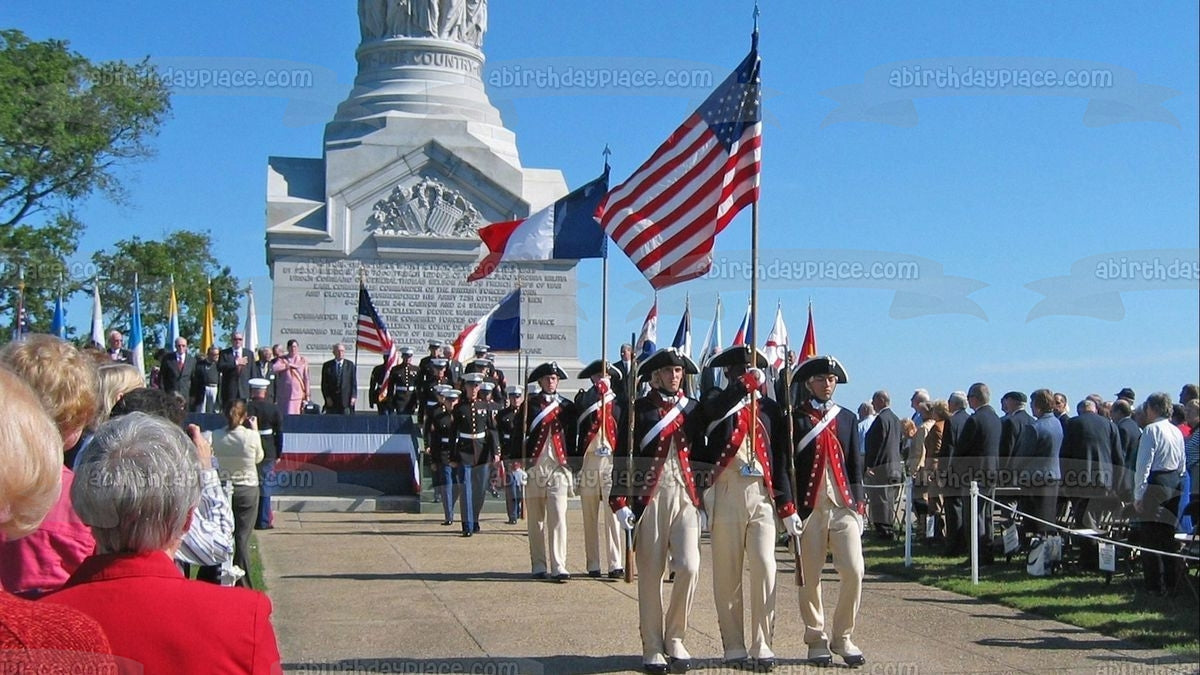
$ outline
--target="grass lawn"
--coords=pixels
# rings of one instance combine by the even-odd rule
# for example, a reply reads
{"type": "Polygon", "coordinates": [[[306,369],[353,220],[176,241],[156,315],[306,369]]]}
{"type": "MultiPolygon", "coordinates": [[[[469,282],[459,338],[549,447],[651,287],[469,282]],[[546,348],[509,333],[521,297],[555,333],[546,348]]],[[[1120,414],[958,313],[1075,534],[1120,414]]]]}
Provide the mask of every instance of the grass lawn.
{"type": "Polygon", "coordinates": [[[963,559],[935,556],[927,546],[914,542],[912,567],[904,567],[903,542],[883,542],[868,538],[863,543],[867,571],[911,579],[920,583],[993,602],[1150,647],[1163,649],[1200,661],[1200,630],[1197,597],[1182,583],[1176,593],[1164,598],[1144,592],[1139,567],[1135,576],[1117,574],[1108,585],[1101,573],[1069,569],[1048,577],[1034,577],[1026,574],[1024,555],[1015,556],[1008,564],[1000,556],[994,565],[980,568],[980,583],[972,586],[969,568],[959,566],[963,559]]]}
{"type": "Polygon", "coordinates": [[[250,545],[250,554],[249,559],[250,570],[247,571],[253,587],[256,590],[265,592],[267,589],[263,576],[263,566],[258,546],[257,535],[255,534],[251,536],[250,545]]]}

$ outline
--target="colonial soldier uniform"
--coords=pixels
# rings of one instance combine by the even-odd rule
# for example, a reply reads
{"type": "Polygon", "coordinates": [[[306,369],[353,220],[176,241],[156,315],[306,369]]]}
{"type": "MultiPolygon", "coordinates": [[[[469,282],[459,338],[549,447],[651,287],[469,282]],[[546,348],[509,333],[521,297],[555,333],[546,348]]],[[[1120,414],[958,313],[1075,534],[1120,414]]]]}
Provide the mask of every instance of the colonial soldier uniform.
{"type": "Polygon", "coordinates": [[[443,385],[438,391],[438,405],[430,411],[427,420],[427,447],[436,476],[440,476],[435,482],[435,489],[440,491],[443,505],[444,519],[442,525],[453,525],[453,508],[455,499],[459,497],[461,486],[456,469],[458,464],[458,453],[456,431],[453,409],[460,395],[458,391],[443,385]]]}
{"type": "Polygon", "coordinates": [[[575,404],[579,411],[577,452],[582,456],[578,491],[581,500],[586,564],[589,577],[600,577],[605,566],[609,571],[609,578],[618,579],[624,577],[623,539],[621,526],[608,503],[612,490],[613,455],[617,442],[617,424],[622,409],[612,390],[612,382],[620,378],[620,371],[608,364],[607,373],[601,360],[594,360],[578,374],[580,379],[591,379],[593,386],[576,397],[575,404]]]}
{"type": "Polygon", "coordinates": [[[806,582],[799,590],[801,617],[804,622],[809,661],[823,666],[832,662],[832,653],[840,655],[848,665],[860,665],[866,662],[862,653],[851,641],[860,600],[864,569],[861,545],[865,507],[862,484],[863,471],[856,414],[833,403],[832,394],[837,384],[848,381],[844,369],[833,356],[817,356],[806,360],[795,370],[795,379],[801,384],[806,400],[795,405],[793,418],[794,458],[797,485],[793,486],[787,472],[788,457],[781,442],[775,458],[775,484],[779,489],[776,499],[777,510],[790,535],[799,538],[802,565],[808,573],[806,582]],[[821,592],[820,571],[830,550],[840,583],[838,602],[830,630],[826,630],[821,592]]]}
{"type": "Polygon", "coordinates": [[[734,346],[712,357],[708,366],[725,369],[727,387],[709,389],[702,397],[699,410],[708,441],[691,454],[697,466],[712,466],[711,475],[703,476],[707,485],[703,498],[711,532],[714,596],[726,663],[738,667],[750,665],[761,671],[772,670],[776,660],[771,648],[776,600],[776,573],[775,546],[777,534],[773,502],[772,449],[787,444],[776,437],[783,427],[778,404],[762,395],[767,358],[754,349],[755,364],[750,368],[750,347],[734,346]],[[747,560],[750,568],[751,642],[747,652],[744,631],[742,576],[747,560]],[[755,428],[751,429],[751,417],[755,417],[755,428]]]}
{"type": "Polygon", "coordinates": [[[526,425],[523,457],[529,457],[526,489],[527,525],[533,578],[544,579],[548,575],[563,583],[570,578],[566,565],[567,539],[566,517],[567,501],[572,485],[572,477],[567,458],[575,454],[577,414],[573,403],[557,393],[557,382],[567,377],[555,361],[539,365],[530,375],[530,379],[538,381],[542,393],[530,395],[519,414],[526,425]]]}
{"type": "MultiPolygon", "coordinates": [[[[633,423],[635,474],[630,477],[625,459],[630,451],[627,432],[619,434],[617,459],[614,463],[614,493],[609,502],[624,527],[634,530],[638,576],[639,617],[644,669],[648,673],[685,672],[690,666],[690,655],[683,645],[700,564],[699,499],[691,465],[691,450],[702,437],[702,429],[697,428],[696,404],[679,390],[685,375],[698,373],[695,363],[672,347],[658,350],[640,366],[651,378],[652,392],[636,400],[632,411],[633,423]],[[663,612],[662,587],[669,556],[675,580],[668,609],[663,612]]],[[[620,429],[628,429],[628,419],[622,420],[620,429]]]]}
{"type": "Polygon", "coordinates": [[[464,394],[454,409],[454,425],[457,441],[457,471],[458,481],[462,486],[461,516],[462,520],[462,536],[469,537],[480,529],[478,521],[484,497],[484,485],[486,481],[491,459],[499,443],[491,410],[488,403],[480,399],[479,388],[483,379],[480,373],[472,373],[464,376],[464,394]]]}
{"type": "Polygon", "coordinates": [[[496,414],[496,425],[499,438],[501,455],[505,470],[505,495],[508,524],[516,524],[518,520],[523,517],[524,495],[524,483],[520,481],[524,475],[524,468],[521,462],[521,440],[518,436],[522,420],[518,417],[522,396],[520,387],[510,386],[507,390],[507,405],[496,414]]]}

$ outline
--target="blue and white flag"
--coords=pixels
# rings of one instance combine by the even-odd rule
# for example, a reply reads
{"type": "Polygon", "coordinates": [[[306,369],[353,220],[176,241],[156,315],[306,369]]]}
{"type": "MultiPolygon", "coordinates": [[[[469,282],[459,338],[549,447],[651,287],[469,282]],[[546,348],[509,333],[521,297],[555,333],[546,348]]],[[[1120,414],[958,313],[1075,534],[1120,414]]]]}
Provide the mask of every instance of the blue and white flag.
{"type": "Polygon", "coordinates": [[[132,355],[132,364],[144,377],[145,371],[144,344],[142,323],[140,313],[140,295],[137,283],[137,277],[135,274],[130,334],[130,348],[132,355]]]}

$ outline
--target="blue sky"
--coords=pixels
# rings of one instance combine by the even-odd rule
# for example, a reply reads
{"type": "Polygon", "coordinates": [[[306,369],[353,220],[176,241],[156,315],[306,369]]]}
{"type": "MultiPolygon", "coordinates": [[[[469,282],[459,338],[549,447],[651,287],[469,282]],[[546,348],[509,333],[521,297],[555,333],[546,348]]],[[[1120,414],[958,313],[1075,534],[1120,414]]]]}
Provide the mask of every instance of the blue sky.
{"type": "MultiPolygon", "coordinates": [[[[760,41],[766,97],[759,258],[773,276],[760,288],[759,336],[766,336],[777,301],[798,344],[810,298],[815,310],[819,349],[840,356],[853,378],[838,397],[852,404],[885,387],[903,404],[913,387],[928,387],[937,397],[981,379],[998,392],[1050,386],[1076,400],[1094,391],[1107,397],[1129,385],[1141,396],[1200,379],[1197,261],[1198,229],[1197,3],[797,3],[763,0],[760,41]],[[1113,86],[1044,87],[1038,91],[1001,86],[908,88],[891,86],[887,77],[920,70],[935,73],[1109,78],[1113,86]],[[845,279],[854,262],[881,275],[916,266],[920,281],[885,278],[868,283],[845,279]],[[802,263],[829,270],[838,278],[814,278],[802,263]]],[[[79,210],[90,228],[81,247],[85,255],[131,233],[151,238],[173,228],[211,230],[217,256],[255,284],[264,334],[270,298],[262,240],[267,156],[319,157],[322,126],[353,80],[358,31],[354,2],[307,0],[165,4],[11,0],[0,9],[0,25],[20,28],[35,38],[60,37],[91,59],[152,59],[190,65],[269,67],[264,58],[313,70],[321,87],[237,96],[178,94],[153,158],[126,171],[130,205],[91,200],[79,210]]],[[[662,3],[530,1],[490,3],[486,74],[534,66],[710,72],[718,83],[748,50],[752,3],[713,0],[662,3]]],[[[612,147],[613,182],[625,179],[708,93],[705,88],[488,88],[528,167],[559,168],[573,187],[597,175],[605,143],[612,147]]],[[[673,335],[685,293],[690,293],[695,343],[701,341],[721,293],[726,339],[735,331],[750,289],[744,280],[725,278],[677,286],[660,297],[660,343],[673,335]]],[[[620,252],[613,258],[609,348],[637,330],[651,298],[649,287],[620,252]]],[[[581,263],[581,354],[587,360],[599,352],[599,263],[581,263]]],[[[717,240],[717,261],[744,261],[751,241],[748,210],[717,240]]],[[[82,297],[71,305],[71,322],[86,326],[88,305],[82,297]]]]}

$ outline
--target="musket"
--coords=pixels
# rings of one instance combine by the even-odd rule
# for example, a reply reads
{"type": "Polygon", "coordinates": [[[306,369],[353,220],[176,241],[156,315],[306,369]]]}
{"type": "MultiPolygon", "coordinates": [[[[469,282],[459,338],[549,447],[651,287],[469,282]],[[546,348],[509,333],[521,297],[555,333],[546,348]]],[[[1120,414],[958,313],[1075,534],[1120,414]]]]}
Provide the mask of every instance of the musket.
{"type": "MultiPolygon", "coordinates": [[[[794,455],[795,454],[793,424],[794,418],[792,395],[792,371],[790,354],[785,347],[785,420],[787,436],[787,463],[788,475],[792,491],[793,503],[799,502],[799,494],[796,476],[794,455]]],[[[793,549],[795,568],[795,582],[798,587],[804,587],[804,576],[799,536],[792,536],[793,549]]]]}
{"type": "MultiPolygon", "coordinates": [[[[529,475],[526,466],[526,437],[530,399],[528,391],[528,355],[526,355],[525,367],[521,369],[521,354],[519,350],[517,365],[521,372],[523,402],[522,407],[522,419],[520,435],[520,444],[521,452],[519,469],[529,475]]],[[[527,519],[526,508],[525,488],[527,486],[522,486],[521,495],[520,511],[521,519],[527,519]]]]}
{"type": "MultiPolygon", "coordinates": [[[[634,404],[638,379],[638,365],[636,353],[631,358],[628,379],[625,385],[627,393],[627,403],[626,414],[628,421],[626,432],[628,445],[625,485],[628,503],[632,504],[634,497],[632,486],[633,481],[635,432],[634,434],[635,416],[634,404]]],[[[625,556],[624,579],[625,583],[632,583],[635,571],[634,544],[634,538],[632,529],[624,528],[625,534],[625,556]]],[[[631,334],[630,346],[636,344],[636,334],[631,334]]]]}

